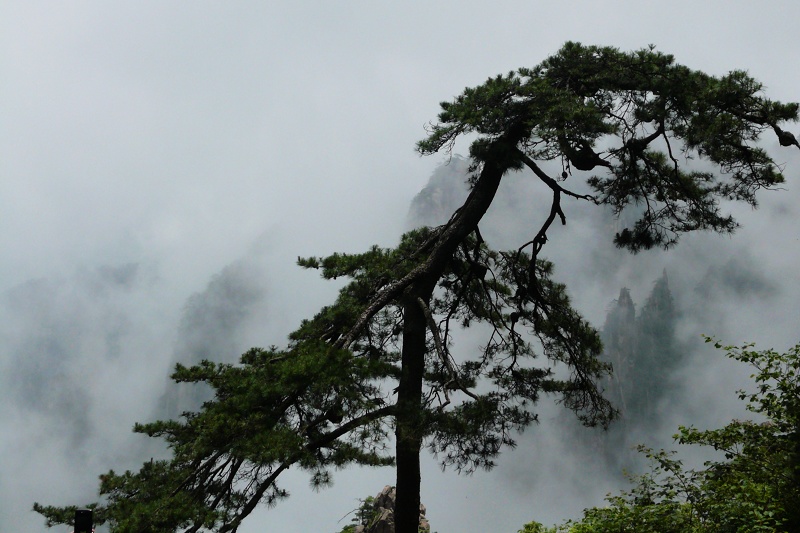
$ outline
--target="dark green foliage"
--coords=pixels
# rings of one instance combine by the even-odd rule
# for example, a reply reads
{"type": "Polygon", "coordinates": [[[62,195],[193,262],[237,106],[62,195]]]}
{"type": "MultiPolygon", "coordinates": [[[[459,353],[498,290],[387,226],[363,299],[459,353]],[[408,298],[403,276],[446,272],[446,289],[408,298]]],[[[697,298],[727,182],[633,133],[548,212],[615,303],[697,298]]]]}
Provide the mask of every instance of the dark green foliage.
{"type": "Polygon", "coordinates": [[[524,525],[522,529],[516,533],[557,533],[557,528],[549,528],[545,527],[540,523],[534,521],[524,525]]]}
{"type": "MultiPolygon", "coordinates": [[[[610,205],[618,213],[633,204],[644,208],[643,216],[616,236],[615,243],[634,252],[656,246],[671,247],[682,233],[700,229],[731,232],[737,227],[734,220],[720,211],[719,199],[736,199],[756,205],[755,191],[782,183],[785,179],[768,154],[755,143],[764,131],[774,130],[780,138],[789,139],[777,124],[798,119],[798,104],[773,102],[762,95],[763,86],[741,70],[717,78],[675,63],[674,58],[651,48],[625,54],[614,48],[567,43],[561,51],[537,66],[489,79],[484,85],[467,90],[453,102],[443,102],[439,122],[431,127],[431,135],[417,146],[423,154],[451,146],[459,135],[473,131],[479,134],[470,151],[477,164],[499,156],[508,169],[521,169],[525,160],[510,147],[501,154],[488,148],[503,139],[513,139],[518,149],[533,160],[560,160],[565,172],[603,170],[605,174],[588,177],[598,202],[610,205]],[[705,160],[720,170],[717,174],[705,168],[685,169],[689,159],[705,160]]],[[[796,143],[780,141],[785,147],[796,143]]]]}
{"type": "MultiPolygon", "coordinates": [[[[150,461],[137,473],[116,474],[112,471],[101,477],[100,493],[108,502],[99,508],[97,522],[111,521],[114,531],[173,531],[190,525],[208,527],[234,524],[218,530],[229,531],[259,503],[272,504],[287,495],[275,482],[277,475],[293,464],[310,472],[313,485],[325,485],[329,479],[329,469],[353,463],[372,465],[391,464],[391,458],[382,454],[386,429],[379,419],[390,411],[383,403],[375,380],[384,377],[385,365],[378,361],[354,357],[350,352],[336,349],[318,341],[296,344],[288,351],[253,349],[242,356],[240,366],[207,362],[191,368],[178,367],[173,377],[177,382],[206,383],[215,389],[215,399],[205,403],[200,413],[184,413],[184,420],[137,424],[134,431],[167,440],[174,457],[169,461],[150,461]]],[[[61,523],[52,510],[36,507],[52,521],[61,523]]]]}
{"type": "Polygon", "coordinates": [[[353,516],[351,523],[347,525],[337,533],[353,533],[357,525],[369,525],[376,517],[376,510],[373,504],[375,498],[369,495],[368,497],[360,501],[361,502],[358,508],[352,512],[353,516]]]}
{"type": "MultiPolygon", "coordinates": [[[[784,180],[765,151],[752,145],[762,131],[797,118],[798,105],[774,103],[760,96],[760,86],[741,72],[717,79],[675,64],[673,58],[650,49],[630,53],[570,43],[538,66],[494,78],[447,103],[418,150],[426,155],[451,146],[461,134],[473,133],[471,195],[443,226],[407,233],[396,248],[298,260],[301,267],[320,269],[325,279],[348,278],[336,301],[291,333],[286,349],[250,350],[237,366],[204,363],[175,371],[175,381],[210,384],[216,395],[197,412],[185,413],[182,420],[137,425],[135,431],[167,440],[173,458],[145,465],[139,473],[103,476],[99,511],[116,531],[234,530],[259,503],[272,504],[287,494],[276,485],[278,475],[292,465],[308,471],[315,487],[328,483],[330,469],[350,464],[383,465],[393,461],[384,451],[389,429],[395,432],[397,474],[396,525],[398,533],[415,533],[419,525],[420,451],[424,444],[459,471],[491,466],[503,446],[514,446],[514,435],[537,419],[531,409],[542,393],[552,393],[585,424],[607,426],[616,413],[596,384],[610,369],[598,359],[602,349],[599,334],[571,306],[565,287],[553,279],[553,265],[540,256],[555,219],[566,225],[563,197],[609,205],[618,213],[631,204],[641,205],[642,218],[615,237],[617,245],[633,250],[673,245],[682,232],[701,229],[731,232],[736,223],[719,211],[718,202],[728,197],[755,203],[754,192],[784,180]],[[515,250],[497,251],[484,242],[478,227],[506,173],[528,168],[552,197],[550,212],[542,214],[542,226],[515,250]],[[477,324],[487,333],[487,341],[476,354],[450,351],[457,331],[477,324]],[[562,186],[569,174],[592,170],[603,174],[586,176],[595,196],[578,193],[562,186]],[[684,168],[689,157],[707,159],[721,174],[684,168]],[[556,160],[562,164],[554,178],[543,171],[536,162],[556,160]]],[[[65,521],[63,510],[37,507],[53,524],[65,521]]]]}
{"type": "Polygon", "coordinates": [[[756,420],[735,420],[721,429],[709,430],[682,427],[675,437],[680,444],[710,447],[719,452],[719,458],[705,463],[704,468],[697,470],[685,469],[674,453],[640,448],[652,465],[649,472],[632,480],[636,483],[632,489],[608,499],[609,507],[587,509],[581,522],[569,522],[553,531],[568,533],[670,533],[711,533],[792,532],[800,530],[800,383],[800,344],[785,353],[752,350],[752,346],[723,347],[717,342],[716,347],[726,349],[728,357],[753,366],[754,392],[739,391],[739,398],[747,401],[747,409],[756,415],[756,420]]]}

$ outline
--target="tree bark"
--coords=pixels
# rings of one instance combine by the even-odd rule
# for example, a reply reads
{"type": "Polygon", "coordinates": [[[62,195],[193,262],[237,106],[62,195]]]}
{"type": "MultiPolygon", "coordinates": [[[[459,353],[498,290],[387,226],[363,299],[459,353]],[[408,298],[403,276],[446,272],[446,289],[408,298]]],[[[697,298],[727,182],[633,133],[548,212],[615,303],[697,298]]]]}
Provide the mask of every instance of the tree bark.
{"type": "Polygon", "coordinates": [[[404,325],[402,355],[402,371],[398,389],[398,393],[395,434],[396,438],[396,470],[395,533],[418,533],[421,477],[420,455],[424,431],[423,427],[422,390],[425,364],[427,320],[417,301],[410,298],[404,306],[404,325]]]}
{"type": "MultiPolygon", "coordinates": [[[[399,381],[395,432],[396,440],[396,477],[395,533],[418,533],[421,483],[420,454],[425,433],[424,410],[422,393],[427,349],[427,320],[418,298],[429,305],[436,285],[459,244],[475,229],[492,202],[507,167],[486,163],[467,200],[443,231],[426,262],[424,274],[407,288],[404,295],[402,366],[401,376],[399,381]]],[[[506,140],[511,146],[516,147],[516,140],[506,140]]]]}

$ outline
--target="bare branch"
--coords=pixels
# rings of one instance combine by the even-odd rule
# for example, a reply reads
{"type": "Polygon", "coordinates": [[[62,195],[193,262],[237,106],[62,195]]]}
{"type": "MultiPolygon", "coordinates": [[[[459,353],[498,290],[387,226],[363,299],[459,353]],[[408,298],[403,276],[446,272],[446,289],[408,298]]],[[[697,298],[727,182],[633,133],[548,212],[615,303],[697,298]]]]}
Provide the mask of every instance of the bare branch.
{"type": "Polygon", "coordinates": [[[446,367],[452,378],[450,382],[444,384],[445,395],[447,400],[450,401],[446,391],[449,383],[455,383],[460,390],[470,397],[477,400],[477,396],[466,388],[460,381],[456,370],[454,367],[455,363],[451,359],[440,337],[438,328],[429,308],[423,299],[418,297],[417,302],[420,306],[426,318],[428,325],[433,337],[436,350],[444,366],[446,367]]]}

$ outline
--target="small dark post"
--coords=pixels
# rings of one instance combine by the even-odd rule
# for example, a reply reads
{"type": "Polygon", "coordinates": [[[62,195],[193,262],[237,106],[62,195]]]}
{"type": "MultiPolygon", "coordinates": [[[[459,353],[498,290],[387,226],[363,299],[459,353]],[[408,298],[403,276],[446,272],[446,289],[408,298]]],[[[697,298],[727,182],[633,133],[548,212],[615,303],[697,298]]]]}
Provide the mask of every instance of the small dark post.
{"type": "Polygon", "coordinates": [[[75,518],[74,533],[91,533],[93,528],[93,511],[90,509],[77,509],[75,512],[75,518]]]}

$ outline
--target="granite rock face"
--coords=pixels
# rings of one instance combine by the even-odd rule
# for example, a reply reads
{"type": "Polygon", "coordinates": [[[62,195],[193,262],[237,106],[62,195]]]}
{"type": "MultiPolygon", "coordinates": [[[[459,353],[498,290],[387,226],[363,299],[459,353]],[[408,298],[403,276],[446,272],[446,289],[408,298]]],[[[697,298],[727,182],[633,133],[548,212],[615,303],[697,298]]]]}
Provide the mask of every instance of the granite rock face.
{"type": "MultiPolygon", "coordinates": [[[[354,530],[354,533],[395,533],[394,513],[396,493],[396,488],[387,485],[374,499],[371,503],[373,508],[372,517],[367,524],[357,525],[354,530]]],[[[430,533],[430,526],[428,521],[425,516],[426,511],[425,507],[421,503],[420,508],[420,516],[419,533],[430,533]]]]}

